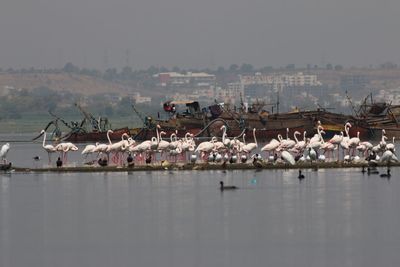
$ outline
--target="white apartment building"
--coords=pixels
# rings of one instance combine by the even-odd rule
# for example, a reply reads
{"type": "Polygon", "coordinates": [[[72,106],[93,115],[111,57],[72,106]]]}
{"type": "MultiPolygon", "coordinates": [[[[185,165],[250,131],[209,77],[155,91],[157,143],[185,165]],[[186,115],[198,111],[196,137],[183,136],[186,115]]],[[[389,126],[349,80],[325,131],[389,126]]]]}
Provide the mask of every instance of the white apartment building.
{"type": "Polygon", "coordinates": [[[198,87],[207,87],[215,84],[216,77],[215,75],[202,72],[198,73],[187,72],[186,74],[183,74],[175,72],[168,72],[164,73],[159,73],[152,76],[158,80],[158,85],[165,87],[166,86],[179,86],[192,85],[198,87]]]}
{"type": "Polygon", "coordinates": [[[240,83],[228,83],[227,88],[225,89],[217,88],[215,92],[215,98],[226,103],[232,103],[232,104],[239,101],[240,100],[240,96],[244,97],[244,89],[242,84],[240,83]]]}
{"type": "Polygon", "coordinates": [[[141,96],[139,92],[137,92],[132,95],[132,99],[134,100],[136,104],[142,104],[151,103],[151,97],[143,96],[141,96]]]}
{"type": "Polygon", "coordinates": [[[263,85],[269,86],[275,90],[280,90],[286,87],[303,86],[319,86],[323,84],[317,80],[317,75],[312,75],[304,74],[301,72],[292,75],[284,74],[278,74],[266,75],[259,73],[254,74],[256,75],[239,75],[240,81],[243,87],[250,85],[258,84],[263,85]]]}

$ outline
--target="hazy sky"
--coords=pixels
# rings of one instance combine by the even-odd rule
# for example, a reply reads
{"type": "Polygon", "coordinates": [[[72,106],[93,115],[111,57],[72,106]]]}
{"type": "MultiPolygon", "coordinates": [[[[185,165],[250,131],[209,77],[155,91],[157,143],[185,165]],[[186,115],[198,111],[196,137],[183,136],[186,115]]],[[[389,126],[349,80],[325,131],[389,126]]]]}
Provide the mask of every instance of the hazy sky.
{"type": "Polygon", "coordinates": [[[15,67],[62,67],[67,61],[82,67],[96,68],[113,67],[119,68],[128,64],[134,68],[146,68],[151,65],[171,67],[198,68],[223,66],[228,68],[230,64],[250,63],[257,67],[266,66],[284,66],[291,63],[301,66],[308,64],[341,64],[345,66],[361,66],[376,65],[389,60],[400,65],[400,0],[394,0],[129,0],[0,0],[0,68],[15,67]]]}

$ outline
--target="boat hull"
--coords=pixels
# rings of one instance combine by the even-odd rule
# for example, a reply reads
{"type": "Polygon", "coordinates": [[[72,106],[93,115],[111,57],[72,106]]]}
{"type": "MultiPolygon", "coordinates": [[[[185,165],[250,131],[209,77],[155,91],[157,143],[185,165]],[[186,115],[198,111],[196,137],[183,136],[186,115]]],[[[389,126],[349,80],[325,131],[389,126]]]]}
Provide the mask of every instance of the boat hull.
{"type": "MultiPolygon", "coordinates": [[[[65,138],[64,141],[67,141],[75,143],[94,142],[108,142],[107,133],[108,132],[92,132],[88,133],[72,133],[65,138]]],[[[109,134],[111,140],[114,141],[120,141],[121,137],[124,133],[129,134],[130,132],[128,127],[124,127],[126,128],[122,128],[113,130],[113,131],[114,132],[109,134]]]]}

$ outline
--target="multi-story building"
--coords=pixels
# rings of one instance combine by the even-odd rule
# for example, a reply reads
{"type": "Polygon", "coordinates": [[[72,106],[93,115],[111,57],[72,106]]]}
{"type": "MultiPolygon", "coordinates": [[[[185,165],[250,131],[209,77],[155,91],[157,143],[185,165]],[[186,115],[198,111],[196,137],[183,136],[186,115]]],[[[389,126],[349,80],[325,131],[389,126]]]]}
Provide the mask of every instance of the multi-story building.
{"type": "Polygon", "coordinates": [[[259,73],[254,74],[256,75],[239,75],[240,82],[244,87],[252,85],[263,85],[274,90],[281,90],[286,87],[290,87],[319,86],[323,84],[317,80],[317,75],[312,75],[304,74],[301,72],[292,75],[286,74],[278,74],[266,75],[259,73]]]}
{"type": "Polygon", "coordinates": [[[158,80],[158,85],[164,87],[170,86],[173,87],[191,86],[196,87],[208,87],[215,84],[216,76],[212,74],[208,74],[203,72],[197,73],[188,72],[185,74],[174,72],[168,72],[164,73],[159,73],[152,76],[158,80]]]}

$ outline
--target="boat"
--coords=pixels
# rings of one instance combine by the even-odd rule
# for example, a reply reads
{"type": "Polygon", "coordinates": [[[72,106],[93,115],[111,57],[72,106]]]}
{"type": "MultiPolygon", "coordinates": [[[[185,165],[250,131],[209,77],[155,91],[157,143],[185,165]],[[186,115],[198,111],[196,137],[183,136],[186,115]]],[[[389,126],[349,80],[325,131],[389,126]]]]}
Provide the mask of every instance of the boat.
{"type": "MultiPolygon", "coordinates": [[[[110,123],[106,117],[100,117],[97,119],[80,105],[76,103],[76,107],[80,110],[83,115],[83,119],[79,122],[77,121],[73,121],[69,123],[60,117],[49,111],[50,114],[54,119],[48,123],[44,130],[47,131],[51,129],[50,140],[59,141],[64,141],[77,143],[86,142],[108,142],[107,132],[111,130],[113,131],[109,134],[110,140],[115,141],[119,141],[124,133],[129,134],[131,130],[127,127],[125,127],[114,129],[112,129],[110,123]],[[69,131],[63,134],[59,125],[60,123],[68,129],[69,131]]],[[[33,140],[39,139],[42,135],[41,133],[40,135],[36,136],[33,140]]]]}
{"type": "MultiPolygon", "coordinates": [[[[222,135],[221,126],[223,125],[227,126],[227,136],[240,138],[245,134],[250,137],[254,128],[256,129],[256,136],[259,141],[266,141],[277,137],[278,133],[284,136],[293,136],[295,131],[301,132],[306,131],[310,137],[316,132],[316,127],[319,121],[334,123],[335,130],[329,128],[329,132],[339,133],[344,127],[345,122],[349,121],[349,117],[339,116],[320,111],[295,111],[283,113],[270,113],[263,109],[263,103],[259,102],[255,103],[249,107],[242,105],[239,108],[231,107],[221,103],[217,103],[202,109],[197,101],[169,101],[163,104],[164,110],[169,116],[166,120],[156,119],[142,116],[134,107],[134,109],[143,121],[143,127],[132,129],[130,133],[135,140],[148,140],[155,135],[155,130],[157,125],[169,136],[174,133],[179,137],[184,137],[187,132],[198,138],[209,138],[222,135]],[[177,105],[185,105],[186,109],[184,112],[177,112],[177,105]]],[[[366,130],[358,129],[364,133],[366,130]]]]}
{"type": "MultiPolygon", "coordinates": [[[[63,141],[74,142],[74,143],[95,142],[106,142],[108,143],[107,131],[93,131],[89,132],[70,132],[59,139],[63,141]]],[[[110,140],[115,141],[121,141],[121,136],[125,133],[129,135],[130,131],[128,127],[123,127],[125,128],[112,129],[113,132],[109,134],[110,140]]]]}
{"type": "Polygon", "coordinates": [[[358,109],[359,110],[354,109],[356,114],[357,119],[365,122],[368,126],[370,133],[370,139],[380,139],[382,135],[382,130],[384,129],[388,138],[400,138],[400,105],[392,105],[392,103],[387,102],[383,101],[379,102],[374,100],[371,93],[366,97],[365,97],[358,109]]]}

